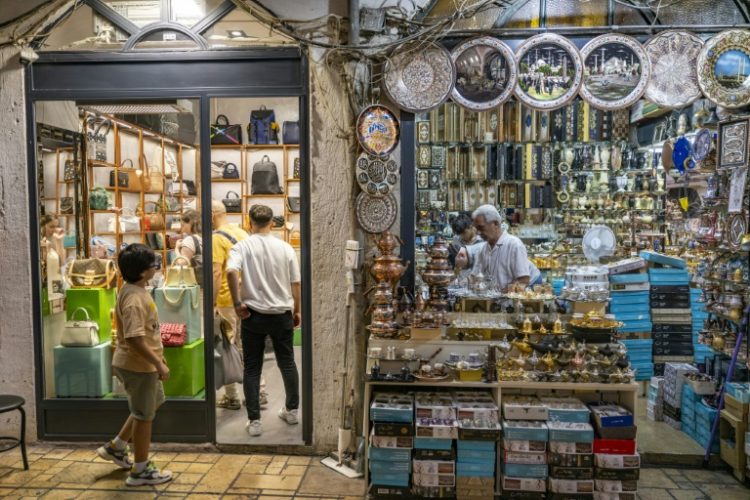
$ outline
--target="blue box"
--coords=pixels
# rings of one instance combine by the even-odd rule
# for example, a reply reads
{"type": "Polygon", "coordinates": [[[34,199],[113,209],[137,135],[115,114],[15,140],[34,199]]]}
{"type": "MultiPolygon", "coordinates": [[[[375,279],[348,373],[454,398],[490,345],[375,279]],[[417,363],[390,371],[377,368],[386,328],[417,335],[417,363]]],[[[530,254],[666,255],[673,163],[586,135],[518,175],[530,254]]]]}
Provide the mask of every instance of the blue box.
{"type": "Polygon", "coordinates": [[[407,487],[409,486],[411,475],[408,473],[371,473],[370,478],[372,484],[380,486],[407,487]]]}
{"type": "Polygon", "coordinates": [[[533,441],[548,441],[548,429],[546,423],[535,421],[510,421],[504,420],[502,424],[504,439],[510,440],[533,441]]]}
{"type": "Polygon", "coordinates": [[[678,276],[676,275],[672,276],[656,275],[651,277],[651,283],[656,284],[668,286],[675,286],[686,285],[689,283],[689,279],[687,273],[685,273],[684,276],[678,276]]]}
{"type": "Polygon", "coordinates": [[[673,257],[651,251],[645,250],[639,253],[639,256],[648,262],[664,265],[678,269],[685,269],[687,266],[686,261],[680,258],[673,257]]]}
{"type": "Polygon", "coordinates": [[[644,312],[644,306],[636,306],[640,311],[626,312],[621,312],[609,311],[614,314],[616,319],[623,322],[627,324],[631,324],[641,322],[651,322],[651,315],[648,309],[644,312]]]}
{"type": "Polygon", "coordinates": [[[631,273],[627,274],[609,275],[609,283],[621,284],[638,283],[644,283],[649,281],[649,277],[647,273],[631,273]]]}
{"type": "Polygon", "coordinates": [[[495,451],[495,441],[484,441],[462,440],[458,439],[457,442],[457,451],[495,451]]]}
{"type": "Polygon", "coordinates": [[[372,474],[411,474],[411,459],[404,461],[391,461],[371,460],[368,462],[370,470],[372,474]]]}
{"type": "Polygon", "coordinates": [[[494,450],[490,451],[470,450],[457,450],[457,459],[459,462],[476,463],[488,463],[495,464],[496,454],[494,450]]]}
{"type": "Polygon", "coordinates": [[[631,322],[624,322],[624,325],[617,330],[625,333],[632,332],[651,332],[653,328],[653,323],[650,321],[633,321],[631,322]]]}
{"type": "Polygon", "coordinates": [[[456,477],[494,477],[495,473],[495,462],[486,464],[474,463],[456,462],[456,477]]]}
{"type": "Polygon", "coordinates": [[[414,445],[415,449],[449,450],[451,450],[453,441],[452,439],[438,438],[418,437],[414,437],[414,445]]]}
{"type": "Polygon", "coordinates": [[[549,441],[574,442],[593,443],[594,437],[594,431],[592,426],[587,423],[578,423],[548,422],[549,434],[549,441]]]}
{"type": "Polygon", "coordinates": [[[548,476],[548,468],[546,464],[542,465],[532,464],[509,464],[505,463],[501,465],[502,475],[505,476],[524,478],[541,478],[546,479],[548,476]]]}
{"type": "Polygon", "coordinates": [[[650,313],[650,302],[645,298],[643,302],[636,302],[624,303],[617,301],[612,301],[609,306],[609,311],[614,314],[643,313],[650,313]]]}
{"type": "Polygon", "coordinates": [[[369,452],[368,457],[370,461],[375,461],[379,460],[386,461],[411,461],[411,448],[380,448],[369,446],[368,451],[369,452]]]}
{"type": "Polygon", "coordinates": [[[111,391],[112,376],[111,369],[111,342],[105,342],[96,346],[90,347],[65,347],[60,345],[53,348],[54,362],[55,394],[59,397],[102,397],[111,391]]]}
{"type": "Polygon", "coordinates": [[[599,427],[629,427],[634,425],[634,421],[633,414],[629,411],[615,404],[607,403],[589,403],[593,418],[599,427]]]}

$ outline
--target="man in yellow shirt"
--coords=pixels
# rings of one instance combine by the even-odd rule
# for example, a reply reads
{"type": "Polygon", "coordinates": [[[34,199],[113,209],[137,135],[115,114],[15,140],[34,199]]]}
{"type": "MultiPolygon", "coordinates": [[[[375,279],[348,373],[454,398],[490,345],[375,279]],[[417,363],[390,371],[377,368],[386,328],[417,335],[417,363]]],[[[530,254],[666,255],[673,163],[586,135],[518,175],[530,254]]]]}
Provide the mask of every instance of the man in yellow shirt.
{"type": "MultiPolygon", "coordinates": [[[[239,319],[235,313],[227,279],[226,266],[230,249],[237,243],[249,236],[240,226],[228,224],[226,208],[220,201],[213,200],[211,205],[213,234],[212,239],[213,297],[214,308],[221,318],[225,326],[225,332],[231,342],[235,342],[241,350],[239,331],[239,319]]],[[[241,406],[238,390],[235,383],[224,386],[224,396],[216,402],[218,407],[234,410],[239,410],[241,406]]]]}

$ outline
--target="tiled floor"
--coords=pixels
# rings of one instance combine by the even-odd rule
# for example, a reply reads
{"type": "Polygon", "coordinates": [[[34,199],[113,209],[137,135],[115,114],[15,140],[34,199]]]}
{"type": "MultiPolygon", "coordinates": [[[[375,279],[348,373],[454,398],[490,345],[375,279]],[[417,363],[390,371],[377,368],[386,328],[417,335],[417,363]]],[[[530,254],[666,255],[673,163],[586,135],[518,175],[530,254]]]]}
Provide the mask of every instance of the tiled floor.
{"type": "MultiPolygon", "coordinates": [[[[235,455],[215,453],[190,453],[156,452],[153,458],[159,466],[172,470],[176,478],[171,482],[161,486],[128,488],[124,484],[125,472],[100,459],[90,449],[58,448],[47,444],[30,448],[31,470],[23,471],[18,450],[0,454],[0,497],[8,498],[83,499],[150,499],[155,498],[226,499],[262,499],[269,500],[298,499],[319,500],[326,499],[351,500],[363,498],[364,486],[362,480],[347,479],[321,465],[318,457],[270,455],[235,455]]],[[[639,484],[639,498],[646,500],[735,500],[749,500],[750,490],[734,479],[728,472],[690,469],[647,469],[642,469],[639,484]]]]}

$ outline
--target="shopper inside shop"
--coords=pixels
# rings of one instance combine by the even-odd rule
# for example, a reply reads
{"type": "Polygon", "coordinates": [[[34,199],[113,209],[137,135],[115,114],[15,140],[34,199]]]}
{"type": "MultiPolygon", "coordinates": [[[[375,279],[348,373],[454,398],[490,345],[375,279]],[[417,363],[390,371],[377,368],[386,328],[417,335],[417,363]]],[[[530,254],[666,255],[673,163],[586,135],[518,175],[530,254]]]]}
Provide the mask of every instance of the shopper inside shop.
{"type": "Polygon", "coordinates": [[[473,221],[470,213],[465,212],[461,212],[451,220],[450,224],[454,235],[449,247],[449,259],[451,264],[455,264],[455,257],[462,248],[468,248],[469,252],[469,262],[466,270],[470,270],[473,262],[472,258],[474,253],[478,249],[477,245],[483,241],[477,233],[476,229],[473,225],[473,221]]]}
{"type": "MultiPolygon", "coordinates": [[[[472,274],[476,275],[480,274],[493,280],[495,285],[504,291],[511,285],[516,284],[533,285],[541,282],[541,273],[534,264],[529,261],[526,248],[522,241],[517,237],[510,234],[502,229],[502,217],[496,208],[492,205],[482,205],[473,212],[472,216],[475,227],[479,235],[484,241],[478,244],[473,256],[473,263],[472,274]]],[[[466,248],[462,248],[456,258],[457,268],[464,269],[468,266],[470,259],[470,251],[466,248]]]]}
{"type": "Polygon", "coordinates": [[[60,227],[58,218],[53,215],[45,215],[41,218],[42,238],[41,244],[42,250],[42,259],[46,262],[47,257],[51,250],[55,252],[59,258],[60,267],[64,262],[64,252],[63,239],[66,231],[60,227]]]}
{"type": "Polygon", "coordinates": [[[201,234],[201,218],[200,213],[192,209],[188,209],[181,215],[180,224],[181,239],[178,240],[175,247],[176,253],[185,258],[189,261],[194,270],[196,278],[199,284],[202,284],[202,264],[203,244],[201,234]]]}
{"type": "Polygon", "coordinates": [[[298,424],[299,390],[299,376],[294,357],[293,338],[294,330],[301,322],[301,274],[294,249],[290,244],[272,235],[273,210],[266,205],[252,205],[249,211],[251,236],[240,242],[231,249],[226,267],[231,297],[236,315],[242,318],[242,341],[244,348],[244,389],[247,406],[248,421],[245,427],[251,436],[260,436],[262,432],[260,405],[260,385],[266,335],[271,338],[278,368],[282,375],[286,397],[285,405],[277,413],[288,425],[298,424]]]}

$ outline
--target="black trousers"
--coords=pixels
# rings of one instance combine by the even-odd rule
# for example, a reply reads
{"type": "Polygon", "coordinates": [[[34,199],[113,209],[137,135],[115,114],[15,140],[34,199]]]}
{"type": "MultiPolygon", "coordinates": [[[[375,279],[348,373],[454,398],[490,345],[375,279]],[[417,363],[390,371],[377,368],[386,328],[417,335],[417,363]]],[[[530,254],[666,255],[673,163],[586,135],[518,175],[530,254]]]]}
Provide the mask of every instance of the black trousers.
{"type": "Polygon", "coordinates": [[[293,342],[293,317],[291,312],[274,315],[264,314],[251,310],[251,317],[242,320],[241,332],[243,345],[244,367],[244,375],[243,386],[247,408],[248,420],[257,420],[261,418],[259,401],[260,383],[264,357],[264,350],[266,337],[270,337],[275,355],[277,365],[281,373],[285,389],[286,397],[285,405],[288,410],[299,409],[299,375],[294,357],[293,342]]]}

